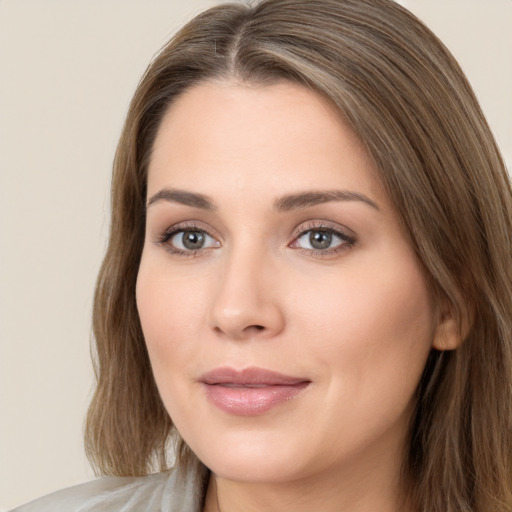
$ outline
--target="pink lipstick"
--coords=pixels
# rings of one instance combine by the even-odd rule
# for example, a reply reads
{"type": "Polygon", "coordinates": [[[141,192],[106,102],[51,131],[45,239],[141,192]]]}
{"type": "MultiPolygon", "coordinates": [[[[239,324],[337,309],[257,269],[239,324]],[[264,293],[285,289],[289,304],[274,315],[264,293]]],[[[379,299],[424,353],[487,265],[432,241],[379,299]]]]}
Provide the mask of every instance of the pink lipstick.
{"type": "Polygon", "coordinates": [[[220,409],[231,414],[242,416],[253,416],[262,414],[274,407],[299,395],[312,382],[306,378],[288,376],[261,368],[247,368],[241,371],[226,367],[215,369],[202,375],[199,380],[202,384],[205,390],[207,398],[220,409]]]}

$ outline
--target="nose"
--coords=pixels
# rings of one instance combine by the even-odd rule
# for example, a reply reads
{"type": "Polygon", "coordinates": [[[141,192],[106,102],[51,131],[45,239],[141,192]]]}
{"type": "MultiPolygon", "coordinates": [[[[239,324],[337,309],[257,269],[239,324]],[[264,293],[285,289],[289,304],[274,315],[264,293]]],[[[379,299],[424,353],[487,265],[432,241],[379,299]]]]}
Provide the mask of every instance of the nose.
{"type": "Polygon", "coordinates": [[[210,324],[216,334],[232,340],[267,339],[279,334],[284,328],[285,319],[281,301],[281,288],[278,281],[276,270],[269,257],[261,254],[257,255],[248,248],[239,250],[233,250],[222,263],[222,269],[218,276],[214,299],[211,306],[210,317],[210,324]]]}

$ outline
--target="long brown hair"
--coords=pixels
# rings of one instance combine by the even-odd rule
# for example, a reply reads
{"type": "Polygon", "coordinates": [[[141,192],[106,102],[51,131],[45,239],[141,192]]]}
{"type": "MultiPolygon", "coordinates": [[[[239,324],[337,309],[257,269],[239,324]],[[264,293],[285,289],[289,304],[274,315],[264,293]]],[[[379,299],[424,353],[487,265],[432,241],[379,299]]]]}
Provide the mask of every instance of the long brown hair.
{"type": "MultiPolygon", "coordinates": [[[[101,474],[138,475],[167,468],[168,440],[179,439],[161,401],[154,381],[135,304],[135,286],[144,237],[147,168],[156,132],[169,105],[185,90],[200,81],[225,78],[260,84],[289,79],[327,98],[351,126],[373,159],[425,271],[438,304],[446,303],[459,323],[462,342],[457,350],[431,353],[419,387],[402,479],[415,508],[425,512],[483,512],[512,510],[511,464],[512,460],[512,193],[503,161],[469,83],[451,54],[419,20],[391,0],[264,0],[253,5],[228,4],[213,8],[193,19],[163,49],[146,71],[132,100],[116,154],[112,186],[112,221],[108,250],[98,278],[94,309],[97,387],[87,417],[86,446],[91,461],[101,474]]],[[[192,456],[181,442],[177,464],[184,464],[192,456]]]]}

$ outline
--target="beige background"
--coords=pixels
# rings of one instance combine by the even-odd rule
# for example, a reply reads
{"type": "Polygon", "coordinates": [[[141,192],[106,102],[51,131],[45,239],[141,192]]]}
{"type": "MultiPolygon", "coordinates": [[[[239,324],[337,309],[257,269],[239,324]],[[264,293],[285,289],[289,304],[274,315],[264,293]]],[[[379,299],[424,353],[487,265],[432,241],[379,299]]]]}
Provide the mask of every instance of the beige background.
{"type": "MultiPolygon", "coordinates": [[[[221,2],[210,0],[0,0],[0,447],[0,511],[48,492],[92,478],[81,443],[83,418],[91,390],[92,374],[89,361],[90,309],[95,276],[102,257],[108,226],[108,191],[111,161],[129,99],[149,59],[181,24],[203,8],[221,2]]],[[[402,0],[442,38],[462,64],[474,86],[510,166],[512,152],[512,0],[402,0]]]]}

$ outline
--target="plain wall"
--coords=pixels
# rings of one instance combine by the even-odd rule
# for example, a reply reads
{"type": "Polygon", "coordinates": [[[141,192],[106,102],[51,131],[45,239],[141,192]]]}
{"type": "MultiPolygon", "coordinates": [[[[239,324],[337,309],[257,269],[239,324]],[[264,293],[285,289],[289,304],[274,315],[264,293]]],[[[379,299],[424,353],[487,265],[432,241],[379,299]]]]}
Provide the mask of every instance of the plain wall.
{"type": "MultiPolygon", "coordinates": [[[[92,292],[108,234],[108,203],[111,162],[130,97],[149,60],[180,24],[202,9],[220,2],[212,0],[4,0],[0,0],[0,441],[0,511],[56,489],[93,478],[82,449],[82,425],[93,382],[89,351],[92,292]]],[[[512,152],[512,0],[402,0],[405,4],[435,31],[459,59],[474,87],[511,168],[512,152]]]]}

